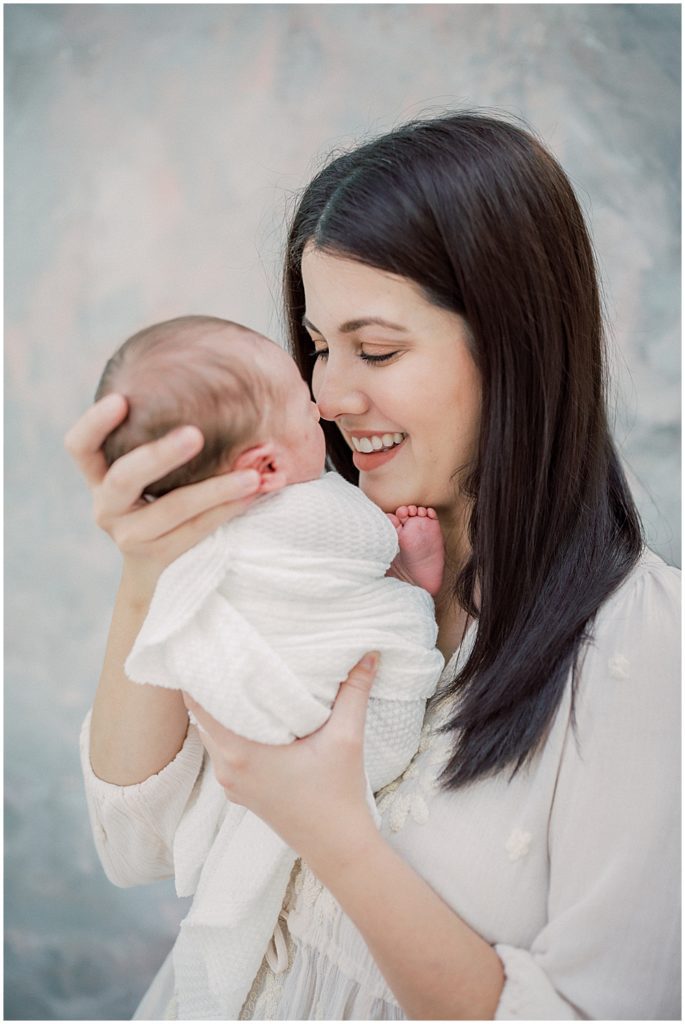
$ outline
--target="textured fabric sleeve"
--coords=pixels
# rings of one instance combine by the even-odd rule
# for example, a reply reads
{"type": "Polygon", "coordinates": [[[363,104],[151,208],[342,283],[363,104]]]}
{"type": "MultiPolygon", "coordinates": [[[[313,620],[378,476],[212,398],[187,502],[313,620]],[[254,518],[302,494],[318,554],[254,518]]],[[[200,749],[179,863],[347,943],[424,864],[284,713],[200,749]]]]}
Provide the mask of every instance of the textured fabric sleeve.
{"type": "Polygon", "coordinates": [[[190,725],[184,745],[174,760],[160,772],[139,784],[121,787],[103,781],[94,774],[89,758],[90,736],[90,711],[82,727],[80,741],[81,759],[88,809],[95,846],[106,875],[112,883],[124,888],[173,876],[174,868],[172,851],[174,835],[203,764],[204,749],[196,729],[190,725]]]}
{"type": "Polygon", "coordinates": [[[679,905],[680,838],[680,771],[679,574],[658,562],[645,568],[601,609],[581,671],[576,704],[577,729],[567,731],[550,818],[549,841],[550,881],[547,922],[528,950],[496,945],[507,976],[496,1015],[496,1019],[680,1019],[680,928],[679,905]]]}

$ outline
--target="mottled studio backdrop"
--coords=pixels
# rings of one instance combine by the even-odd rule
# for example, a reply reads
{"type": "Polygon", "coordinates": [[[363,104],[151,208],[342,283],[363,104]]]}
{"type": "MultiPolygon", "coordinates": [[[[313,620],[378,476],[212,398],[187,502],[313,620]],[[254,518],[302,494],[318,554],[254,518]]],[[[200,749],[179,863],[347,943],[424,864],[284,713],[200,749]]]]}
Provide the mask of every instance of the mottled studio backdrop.
{"type": "Polygon", "coordinates": [[[666,559],[679,563],[679,100],[680,10],[674,5],[540,5],[5,5],[6,146],[6,661],[6,1019],[127,1018],[171,944],[184,908],[169,885],[119,891],[104,879],[91,844],[77,758],[78,728],[94,693],[118,571],[117,553],[92,523],[86,489],[61,448],[64,430],[89,403],[103,361],[125,336],[145,324],[195,310],[230,317],[282,338],[278,312],[278,271],[287,202],[329,151],[422,113],[477,105],[522,115],[536,128],[568,170],[589,216],[604,276],[616,375],[616,435],[629,465],[651,543],[666,559]]]}

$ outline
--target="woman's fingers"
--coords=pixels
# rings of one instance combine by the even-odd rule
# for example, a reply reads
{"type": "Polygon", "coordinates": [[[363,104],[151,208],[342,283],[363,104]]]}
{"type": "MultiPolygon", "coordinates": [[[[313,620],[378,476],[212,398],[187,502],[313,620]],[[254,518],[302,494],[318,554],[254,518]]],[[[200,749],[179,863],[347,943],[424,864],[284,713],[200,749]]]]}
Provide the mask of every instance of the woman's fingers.
{"type": "MultiPolygon", "coordinates": [[[[156,534],[160,536],[173,529],[181,523],[187,522],[221,505],[225,510],[225,506],[255,496],[260,484],[260,474],[255,470],[241,470],[236,472],[220,474],[195,484],[179,488],[158,499],[141,512],[150,512],[146,520],[155,527],[156,534]]],[[[242,505],[236,508],[236,514],[244,509],[242,505]]]]}
{"type": "Polygon", "coordinates": [[[124,420],[128,409],[126,399],[121,395],[112,393],[90,407],[68,431],[64,439],[64,445],[91,486],[99,483],[106,474],[107,468],[104,458],[100,449],[107,435],[124,420]]]}
{"type": "Polygon", "coordinates": [[[173,552],[168,552],[165,561],[193,546],[223,523],[243,513],[257,495],[260,479],[257,471],[249,470],[219,476],[175,490],[149,504],[144,504],[121,517],[114,525],[111,532],[114,540],[123,551],[133,551],[141,545],[166,537],[173,546],[173,552]]]}
{"type": "Polygon", "coordinates": [[[243,512],[259,491],[260,477],[254,469],[223,474],[176,490],[149,504],[142,501],[141,496],[147,486],[188,461],[203,448],[204,438],[196,426],[181,427],[155,441],[143,445],[120,457],[108,469],[101,448],[106,437],[126,416],[127,404],[124,396],[112,394],[90,407],[66,435],[65,444],[93,490],[95,520],[114,540],[125,555],[150,557],[156,565],[164,566],[201,540],[220,525],[243,512]]]}
{"type": "Polygon", "coordinates": [[[130,509],[140,497],[146,486],[156,481],[188,461],[202,449],[204,441],[201,431],[196,426],[184,426],[172,431],[158,440],[141,445],[117,459],[110,468],[102,482],[97,499],[99,509],[105,510],[109,517],[120,515],[130,509]]]}
{"type": "Polygon", "coordinates": [[[95,520],[111,535],[122,551],[131,553],[141,546],[174,533],[171,543],[165,548],[172,559],[202,539],[219,525],[244,511],[248,503],[244,499],[256,496],[260,481],[259,474],[253,470],[224,474],[178,489],[149,504],[141,502],[141,495],[147,486],[188,461],[202,449],[204,441],[201,431],[193,425],[181,427],[154,441],[140,446],[117,459],[108,470],[101,448],[106,436],[126,417],[127,403],[123,396],[112,393],[89,408],[65,436],[65,446],[75,460],[94,492],[95,520]]]}

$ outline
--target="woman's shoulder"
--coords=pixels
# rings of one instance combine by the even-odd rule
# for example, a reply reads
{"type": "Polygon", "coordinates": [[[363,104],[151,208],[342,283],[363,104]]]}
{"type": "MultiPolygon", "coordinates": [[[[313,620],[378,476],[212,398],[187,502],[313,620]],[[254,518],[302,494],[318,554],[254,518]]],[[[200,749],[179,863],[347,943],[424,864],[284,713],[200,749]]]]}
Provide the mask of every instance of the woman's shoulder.
{"type": "Polygon", "coordinates": [[[632,708],[639,717],[646,707],[675,707],[680,694],[681,573],[649,549],[645,549],[640,559],[622,583],[602,604],[588,632],[588,641],[580,661],[581,668],[579,694],[581,709],[586,700],[595,706],[597,701],[610,707],[632,708]]]}
{"type": "Polygon", "coordinates": [[[634,630],[640,638],[657,631],[663,638],[664,630],[680,630],[681,574],[679,569],[668,564],[650,549],[645,548],[637,563],[622,582],[600,607],[596,615],[593,632],[595,636],[617,629],[625,631],[634,630]]]}

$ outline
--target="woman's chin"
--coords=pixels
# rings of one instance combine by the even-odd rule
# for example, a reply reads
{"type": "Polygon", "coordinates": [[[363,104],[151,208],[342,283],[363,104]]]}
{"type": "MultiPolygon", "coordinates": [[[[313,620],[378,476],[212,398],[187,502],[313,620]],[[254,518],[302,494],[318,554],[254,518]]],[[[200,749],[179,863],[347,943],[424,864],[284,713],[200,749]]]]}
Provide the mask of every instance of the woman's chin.
{"type": "Polygon", "coordinates": [[[407,504],[422,504],[415,495],[409,496],[409,490],[406,484],[394,486],[387,482],[383,485],[370,480],[368,474],[361,473],[359,481],[359,486],[363,493],[383,511],[387,513],[394,513],[399,506],[407,504]]]}

